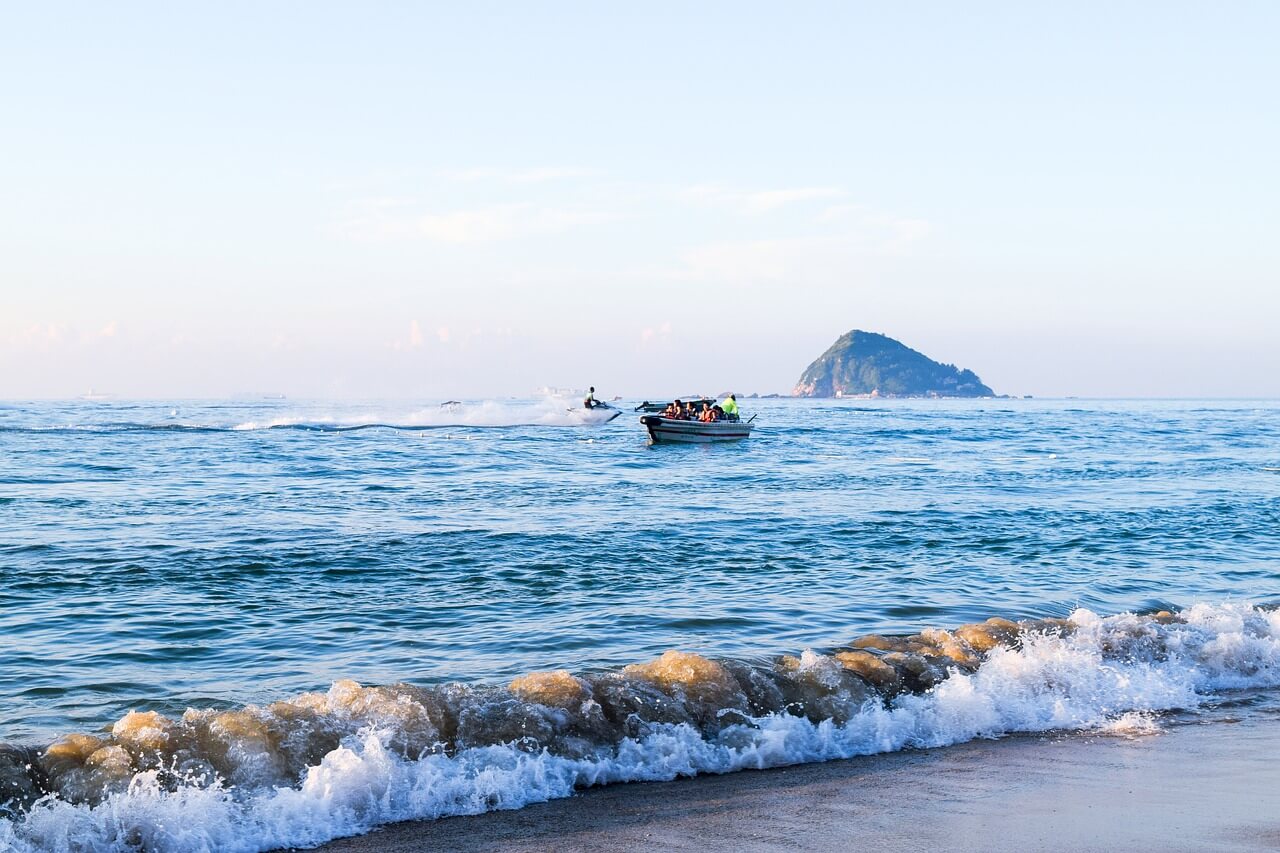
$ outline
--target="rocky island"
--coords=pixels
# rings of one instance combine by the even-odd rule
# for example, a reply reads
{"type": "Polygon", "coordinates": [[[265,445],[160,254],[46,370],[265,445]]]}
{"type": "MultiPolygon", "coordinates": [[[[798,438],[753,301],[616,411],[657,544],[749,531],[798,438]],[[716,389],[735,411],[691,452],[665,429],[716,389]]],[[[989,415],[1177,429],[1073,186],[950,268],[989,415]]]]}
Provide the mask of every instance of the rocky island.
{"type": "Polygon", "coordinates": [[[972,371],[937,362],[886,335],[853,329],[841,337],[804,371],[792,393],[798,397],[990,397],[996,394],[972,371]]]}

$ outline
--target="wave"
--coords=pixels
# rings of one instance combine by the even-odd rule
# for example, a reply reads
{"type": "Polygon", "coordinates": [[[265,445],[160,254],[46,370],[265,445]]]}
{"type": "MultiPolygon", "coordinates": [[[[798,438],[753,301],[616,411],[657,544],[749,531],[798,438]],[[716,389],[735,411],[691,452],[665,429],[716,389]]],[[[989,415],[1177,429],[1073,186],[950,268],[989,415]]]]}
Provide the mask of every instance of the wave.
{"type": "Polygon", "coordinates": [[[93,424],[0,426],[0,433],[37,434],[78,434],[82,433],[99,434],[138,432],[189,432],[198,433],[227,431],[227,427],[208,425],[176,423],[120,422],[104,422],[93,424]]]}
{"type": "Polygon", "coordinates": [[[582,426],[578,406],[562,398],[547,398],[536,403],[512,403],[497,401],[449,404],[397,414],[377,413],[354,414],[337,417],[283,416],[263,421],[247,421],[230,428],[236,431],[271,429],[297,429],[341,432],[377,428],[410,431],[446,427],[582,426]]]}
{"type": "Polygon", "coordinates": [[[176,720],[151,712],[130,712],[105,733],[67,735],[46,748],[0,747],[0,797],[8,800],[7,817],[0,819],[0,847],[17,851],[258,850],[314,845],[393,821],[479,813],[568,796],[578,787],[814,762],[1028,732],[1085,730],[1134,737],[1158,731],[1158,713],[1196,707],[1217,690],[1280,686],[1280,612],[1272,608],[1230,603],[1197,605],[1176,614],[1101,616],[1079,609],[1068,618],[1016,622],[1000,619],[905,637],[866,636],[842,648],[756,662],[711,659],[679,651],[613,672],[575,675],[563,670],[525,674],[504,687],[390,685],[371,688],[340,680],[327,691],[235,710],[192,709],[176,720]]]}
{"type": "Polygon", "coordinates": [[[559,398],[547,398],[538,402],[485,401],[470,403],[458,403],[393,412],[369,412],[339,415],[308,413],[287,414],[234,423],[210,424],[173,422],[119,421],[78,424],[28,425],[0,425],[0,433],[39,434],[101,434],[147,432],[174,433],[212,433],[272,430],[293,430],[319,432],[347,432],[378,429],[413,431],[451,427],[583,426],[584,422],[577,405],[572,401],[559,398]]]}

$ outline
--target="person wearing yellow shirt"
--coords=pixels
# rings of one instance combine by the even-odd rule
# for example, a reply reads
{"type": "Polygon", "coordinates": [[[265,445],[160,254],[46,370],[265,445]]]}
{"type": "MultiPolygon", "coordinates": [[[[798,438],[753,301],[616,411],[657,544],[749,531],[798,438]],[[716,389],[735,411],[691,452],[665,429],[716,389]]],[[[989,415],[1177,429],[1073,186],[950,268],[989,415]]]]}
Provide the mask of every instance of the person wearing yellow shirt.
{"type": "Polygon", "coordinates": [[[736,396],[731,394],[719,405],[729,420],[737,420],[739,413],[739,408],[736,402],[736,396]]]}

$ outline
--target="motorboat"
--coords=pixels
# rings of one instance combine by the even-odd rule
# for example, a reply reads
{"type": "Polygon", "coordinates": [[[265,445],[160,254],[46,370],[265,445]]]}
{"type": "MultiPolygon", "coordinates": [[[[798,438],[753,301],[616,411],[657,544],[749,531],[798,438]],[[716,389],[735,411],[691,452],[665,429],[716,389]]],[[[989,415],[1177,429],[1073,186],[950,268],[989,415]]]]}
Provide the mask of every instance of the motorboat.
{"type": "Polygon", "coordinates": [[[566,410],[572,420],[581,425],[601,425],[609,422],[622,415],[622,410],[605,403],[598,403],[593,407],[589,408],[585,407],[570,408],[566,410]]]}
{"type": "Polygon", "coordinates": [[[648,430],[652,443],[706,443],[742,440],[750,436],[753,426],[754,416],[748,420],[724,420],[707,422],[669,418],[658,415],[647,414],[640,417],[640,422],[648,430]]]}

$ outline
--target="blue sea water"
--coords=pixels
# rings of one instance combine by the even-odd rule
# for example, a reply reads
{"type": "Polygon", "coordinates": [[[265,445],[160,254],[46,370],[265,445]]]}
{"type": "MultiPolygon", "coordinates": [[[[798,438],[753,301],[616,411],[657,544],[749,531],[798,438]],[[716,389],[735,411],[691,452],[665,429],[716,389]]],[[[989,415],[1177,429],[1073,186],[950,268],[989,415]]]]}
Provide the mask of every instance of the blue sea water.
{"type": "Polygon", "coordinates": [[[906,631],[997,617],[1064,615],[1079,605],[1105,613],[1232,599],[1280,600],[1280,404],[1260,402],[998,401],[760,401],[749,405],[760,426],[751,441],[723,446],[651,446],[631,415],[602,427],[576,427],[548,402],[481,403],[452,412],[430,407],[256,403],[73,403],[6,405],[0,412],[0,629],[8,649],[0,663],[0,739],[28,741],[109,723],[131,707],[165,711],[266,701],[349,677],[364,683],[499,680],[545,668],[587,669],[632,663],[671,648],[747,657],[839,644],[860,633],[906,631]]]}
{"type": "Polygon", "coordinates": [[[511,399],[456,406],[275,401],[7,403],[0,410],[0,742],[41,747],[68,733],[106,731],[132,709],[180,719],[185,711],[263,706],[350,679],[364,685],[501,685],[524,673],[561,669],[580,674],[611,672],[674,650],[762,665],[780,655],[841,647],[867,633],[906,634],[983,620],[1065,617],[1082,607],[1099,615],[1280,602],[1280,403],[1269,401],[980,400],[976,401],[750,400],[743,408],[759,425],[751,440],[726,445],[651,446],[632,413],[603,426],[578,426],[557,401],[511,399]]]}

